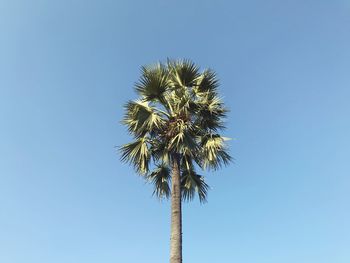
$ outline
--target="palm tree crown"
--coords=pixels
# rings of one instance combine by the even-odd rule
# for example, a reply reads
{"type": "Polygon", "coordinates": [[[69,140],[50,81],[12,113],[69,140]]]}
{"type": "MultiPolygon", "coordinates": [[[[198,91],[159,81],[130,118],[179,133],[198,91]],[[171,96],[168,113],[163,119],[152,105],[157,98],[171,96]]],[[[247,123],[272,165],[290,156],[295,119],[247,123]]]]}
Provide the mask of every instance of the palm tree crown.
{"type": "Polygon", "coordinates": [[[217,133],[225,128],[223,121],[226,116],[227,110],[218,95],[217,91],[219,84],[215,72],[209,69],[202,71],[192,62],[188,60],[169,60],[165,63],[159,63],[155,65],[142,67],[140,80],[135,84],[135,88],[140,97],[138,100],[126,102],[123,124],[127,126],[130,134],[134,137],[134,141],[120,147],[121,159],[132,164],[137,172],[154,184],[154,194],[160,197],[170,197],[171,166],[174,160],[178,161],[180,167],[182,200],[192,200],[197,192],[201,202],[206,200],[208,187],[203,177],[196,172],[199,168],[203,170],[210,169],[216,170],[223,165],[227,165],[232,159],[228,152],[225,144],[226,138],[217,133]]]}

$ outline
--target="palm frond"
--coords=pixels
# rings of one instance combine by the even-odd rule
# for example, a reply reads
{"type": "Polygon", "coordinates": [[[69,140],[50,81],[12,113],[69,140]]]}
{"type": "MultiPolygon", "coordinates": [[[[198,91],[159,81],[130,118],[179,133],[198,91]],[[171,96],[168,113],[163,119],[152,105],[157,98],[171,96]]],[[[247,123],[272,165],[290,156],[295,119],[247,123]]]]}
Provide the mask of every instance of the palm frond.
{"type": "Polygon", "coordinates": [[[182,172],[181,182],[182,192],[182,196],[183,200],[187,201],[191,201],[194,197],[197,192],[200,202],[202,203],[206,202],[207,197],[207,193],[209,189],[209,186],[205,181],[203,177],[195,172],[193,168],[189,170],[185,169],[182,172]]]}
{"type": "Polygon", "coordinates": [[[198,92],[208,92],[208,91],[212,92],[216,91],[219,85],[219,81],[214,71],[210,69],[207,69],[198,77],[196,82],[195,85],[196,86],[195,91],[198,92]]]}
{"type": "Polygon", "coordinates": [[[153,194],[160,198],[164,197],[169,198],[171,192],[169,184],[171,177],[170,170],[167,165],[161,164],[163,165],[158,165],[156,169],[147,177],[153,184],[154,186],[154,190],[153,194]]]}
{"type": "Polygon", "coordinates": [[[171,154],[167,146],[168,146],[166,142],[162,140],[154,139],[150,141],[151,146],[150,149],[152,157],[153,157],[155,162],[161,161],[160,162],[169,166],[171,157],[170,159],[171,154]]]}
{"type": "Polygon", "coordinates": [[[141,174],[145,174],[149,171],[150,153],[149,148],[147,143],[148,139],[145,137],[143,137],[138,139],[134,142],[121,146],[119,150],[120,150],[121,154],[121,160],[124,162],[131,163],[129,164],[133,165],[136,171],[141,174]]]}
{"type": "Polygon", "coordinates": [[[158,112],[153,108],[148,105],[148,102],[142,101],[130,101],[125,105],[126,113],[123,120],[123,124],[127,125],[129,131],[136,136],[144,136],[147,132],[151,132],[154,128],[160,128],[164,123],[164,121],[158,112]]]}
{"type": "Polygon", "coordinates": [[[183,87],[188,87],[192,86],[200,75],[198,66],[194,65],[196,64],[191,61],[186,59],[182,59],[184,60],[168,61],[168,66],[171,72],[170,78],[173,83],[174,87],[174,88],[183,87]]]}
{"type": "Polygon", "coordinates": [[[187,155],[191,155],[198,149],[198,145],[195,138],[193,131],[194,131],[190,124],[180,119],[175,124],[174,122],[174,126],[172,130],[172,135],[173,135],[169,142],[169,148],[178,153],[182,155],[187,154],[187,155]]]}
{"type": "Polygon", "coordinates": [[[225,139],[219,135],[217,134],[212,134],[210,133],[200,137],[201,151],[201,159],[203,163],[203,168],[205,169],[209,168],[213,169],[217,169],[219,168],[223,165],[227,165],[232,161],[232,157],[228,154],[225,143],[224,144],[225,139]]]}
{"type": "Polygon", "coordinates": [[[228,111],[224,105],[221,99],[216,95],[212,93],[203,93],[199,95],[196,101],[196,113],[197,119],[196,117],[195,125],[205,130],[210,130],[215,131],[226,128],[223,121],[228,111]]]}
{"type": "Polygon", "coordinates": [[[163,64],[159,63],[154,66],[145,66],[141,67],[141,76],[139,80],[135,85],[135,89],[145,100],[150,101],[156,100],[160,101],[164,101],[163,95],[169,87],[170,84],[168,76],[168,69],[163,64]]]}

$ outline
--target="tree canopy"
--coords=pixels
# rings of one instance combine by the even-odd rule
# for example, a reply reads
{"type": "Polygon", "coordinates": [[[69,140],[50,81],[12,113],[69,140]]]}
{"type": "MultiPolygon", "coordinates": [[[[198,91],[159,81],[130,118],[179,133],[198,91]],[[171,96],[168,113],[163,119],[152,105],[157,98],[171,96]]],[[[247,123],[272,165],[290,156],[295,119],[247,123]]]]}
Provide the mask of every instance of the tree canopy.
{"type": "Polygon", "coordinates": [[[159,197],[169,197],[171,193],[170,183],[171,179],[171,163],[175,158],[179,161],[181,169],[181,191],[183,200],[192,200],[197,192],[200,202],[205,202],[209,187],[202,175],[198,174],[196,170],[215,170],[229,163],[232,159],[228,152],[227,146],[225,142],[228,138],[223,137],[218,133],[225,128],[224,121],[228,111],[218,93],[219,82],[215,72],[209,68],[201,71],[199,67],[189,60],[169,60],[165,63],[159,63],[141,68],[141,75],[134,88],[140,97],[136,100],[127,102],[125,106],[125,114],[122,122],[133,137],[134,141],[120,147],[122,161],[130,163],[138,173],[154,184],[154,194],[159,197]]]}

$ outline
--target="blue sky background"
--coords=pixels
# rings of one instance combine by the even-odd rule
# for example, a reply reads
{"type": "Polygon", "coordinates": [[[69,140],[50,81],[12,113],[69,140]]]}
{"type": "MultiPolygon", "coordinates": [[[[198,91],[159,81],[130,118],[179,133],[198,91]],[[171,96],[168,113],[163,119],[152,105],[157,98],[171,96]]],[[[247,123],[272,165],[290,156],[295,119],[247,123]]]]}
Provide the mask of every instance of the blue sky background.
{"type": "Polygon", "coordinates": [[[132,86],[139,76],[139,66],[168,58],[190,58],[204,67],[213,67],[221,79],[221,93],[230,109],[226,136],[236,138],[231,143],[232,154],[236,160],[235,164],[214,174],[205,173],[212,188],[207,205],[200,205],[197,201],[184,205],[184,262],[297,263],[350,263],[350,138],[350,0],[244,1],[171,1],[167,0],[147,1],[78,0],[38,1],[0,0],[0,262],[7,263],[103,263],[168,262],[170,219],[168,202],[160,202],[152,197],[152,189],[126,165],[120,163],[114,147],[131,140],[120,123],[124,101],[137,98],[132,86]]]}

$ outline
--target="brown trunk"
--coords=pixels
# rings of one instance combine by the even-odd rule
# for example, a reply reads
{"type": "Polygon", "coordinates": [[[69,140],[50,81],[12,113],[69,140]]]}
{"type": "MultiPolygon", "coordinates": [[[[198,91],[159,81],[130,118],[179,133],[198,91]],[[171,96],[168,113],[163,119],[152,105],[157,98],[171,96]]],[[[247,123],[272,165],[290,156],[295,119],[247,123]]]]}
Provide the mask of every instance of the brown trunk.
{"type": "Polygon", "coordinates": [[[181,186],[180,167],[180,163],[179,158],[180,157],[176,156],[173,158],[172,171],[171,208],[171,224],[170,257],[170,263],[182,263],[182,222],[181,199],[181,186]]]}

